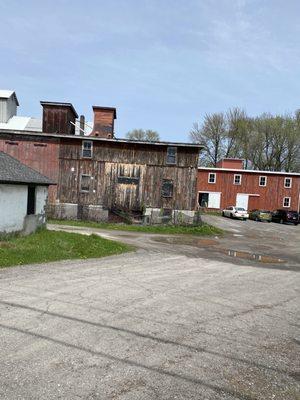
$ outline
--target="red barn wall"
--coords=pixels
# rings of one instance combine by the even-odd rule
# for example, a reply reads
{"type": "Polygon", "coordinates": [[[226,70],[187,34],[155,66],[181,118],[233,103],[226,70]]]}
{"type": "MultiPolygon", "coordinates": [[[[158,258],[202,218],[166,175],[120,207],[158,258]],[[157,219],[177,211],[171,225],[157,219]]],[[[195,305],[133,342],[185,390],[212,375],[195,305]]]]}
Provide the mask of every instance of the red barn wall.
{"type": "MultiPolygon", "coordinates": [[[[26,165],[32,168],[56,182],[58,181],[59,169],[59,141],[46,138],[38,138],[20,137],[13,136],[13,138],[9,135],[1,135],[0,142],[0,150],[10,155],[26,165]]],[[[49,202],[54,203],[57,196],[57,189],[56,185],[51,185],[49,188],[49,202]]]]}
{"type": "Polygon", "coordinates": [[[279,209],[283,209],[283,198],[286,197],[291,197],[291,202],[290,207],[284,207],[284,209],[298,210],[299,206],[300,180],[300,176],[285,174],[269,174],[240,171],[204,170],[198,169],[198,175],[197,184],[198,192],[221,192],[221,199],[220,210],[228,206],[236,204],[236,197],[238,193],[250,194],[259,196],[249,196],[248,211],[255,208],[272,210],[279,209]],[[259,186],[259,176],[267,176],[267,186],[263,187],[259,186]],[[284,188],[284,177],[292,178],[292,188],[284,188]],[[208,183],[208,176],[210,172],[216,173],[216,183],[208,183]],[[234,174],[242,175],[241,185],[234,185],[234,174]]]}

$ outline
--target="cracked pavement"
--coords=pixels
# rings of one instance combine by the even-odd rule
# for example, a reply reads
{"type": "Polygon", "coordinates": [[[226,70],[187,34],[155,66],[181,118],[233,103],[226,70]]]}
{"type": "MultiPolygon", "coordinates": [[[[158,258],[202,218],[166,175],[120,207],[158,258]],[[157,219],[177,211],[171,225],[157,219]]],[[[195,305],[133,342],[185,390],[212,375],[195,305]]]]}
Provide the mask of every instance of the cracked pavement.
{"type": "MultiPolygon", "coordinates": [[[[126,241],[139,247],[136,252],[100,259],[58,262],[0,269],[0,399],[31,399],[195,399],[208,400],[231,399],[291,400],[300,399],[299,374],[299,273],[296,251],[285,264],[265,264],[254,261],[233,259],[212,250],[213,246],[197,245],[184,239],[157,240],[157,236],[123,232],[96,231],[99,235],[126,241]]],[[[287,246],[297,246],[299,231],[287,226],[284,229],[287,246]]],[[[222,244],[243,246],[241,237],[227,236],[221,239],[222,244]]],[[[258,235],[246,248],[252,251],[260,240],[258,235]]],[[[241,228],[240,235],[251,234],[241,228]]],[[[81,233],[90,234],[90,230],[81,229],[81,233]]],[[[262,229],[262,224],[258,224],[255,229],[262,229]]]]}

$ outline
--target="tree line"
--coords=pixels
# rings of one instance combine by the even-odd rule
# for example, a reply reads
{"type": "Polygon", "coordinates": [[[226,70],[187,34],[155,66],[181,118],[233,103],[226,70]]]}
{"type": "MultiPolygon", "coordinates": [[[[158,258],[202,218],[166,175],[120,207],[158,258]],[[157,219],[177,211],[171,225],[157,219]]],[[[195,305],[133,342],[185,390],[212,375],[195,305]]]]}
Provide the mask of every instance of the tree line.
{"type": "MultiPolygon", "coordinates": [[[[230,109],[226,112],[206,114],[202,123],[194,123],[192,130],[190,132],[190,139],[196,143],[200,143],[204,145],[204,149],[200,154],[199,164],[203,166],[215,167],[218,161],[223,158],[240,158],[245,160],[245,169],[251,169],[273,171],[300,172],[300,109],[293,114],[275,115],[265,113],[257,117],[249,117],[244,110],[237,108],[230,109]]],[[[135,129],[127,133],[127,138],[131,140],[154,141],[160,141],[159,134],[154,130],[135,129]]]]}
{"type": "Polygon", "coordinates": [[[206,114],[202,123],[194,123],[192,130],[190,132],[190,139],[194,142],[203,144],[205,148],[200,155],[200,164],[204,166],[216,167],[217,161],[225,157],[240,158],[245,159],[245,169],[251,169],[285,171],[289,172],[293,171],[300,172],[300,109],[293,114],[279,115],[263,114],[257,117],[249,117],[244,110],[237,108],[233,108],[224,113],[218,113],[206,114]]]}

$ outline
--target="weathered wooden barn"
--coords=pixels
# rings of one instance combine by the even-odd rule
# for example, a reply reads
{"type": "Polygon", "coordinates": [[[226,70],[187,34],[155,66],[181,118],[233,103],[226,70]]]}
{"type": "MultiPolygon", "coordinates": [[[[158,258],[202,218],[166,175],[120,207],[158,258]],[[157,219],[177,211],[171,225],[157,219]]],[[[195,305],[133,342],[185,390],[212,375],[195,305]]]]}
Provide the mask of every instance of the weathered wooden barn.
{"type": "Polygon", "coordinates": [[[259,209],[272,210],[281,209],[294,210],[299,211],[300,207],[300,173],[270,171],[248,170],[243,169],[243,160],[237,159],[224,159],[219,162],[216,168],[199,167],[198,172],[198,203],[201,207],[218,210],[223,209],[229,206],[237,206],[242,207],[248,210],[259,209]]]}
{"type": "Polygon", "coordinates": [[[116,118],[116,109],[108,107],[93,107],[94,115],[94,126],[88,136],[83,134],[85,125],[84,118],[80,117],[80,134],[75,134],[78,115],[71,103],[41,102],[43,110],[42,128],[38,131],[0,128],[0,149],[30,166],[57,182],[57,186],[50,188],[49,195],[49,212],[53,217],[101,220],[107,220],[111,212],[119,211],[146,215],[158,222],[165,214],[176,220],[180,217],[185,221],[192,221],[196,204],[196,188],[198,156],[202,146],[194,144],[161,142],[144,142],[114,138],[114,122],[116,118]]]}

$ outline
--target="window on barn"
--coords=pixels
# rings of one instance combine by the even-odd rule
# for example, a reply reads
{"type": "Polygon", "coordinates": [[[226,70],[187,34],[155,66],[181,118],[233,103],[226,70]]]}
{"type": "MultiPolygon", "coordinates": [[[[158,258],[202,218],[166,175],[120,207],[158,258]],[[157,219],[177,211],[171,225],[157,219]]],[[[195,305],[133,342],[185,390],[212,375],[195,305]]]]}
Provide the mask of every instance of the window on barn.
{"type": "Polygon", "coordinates": [[[267,177],[265,176],[260,176],[259,179],[259,186],[264,187],[268,186],[267,185],[267,177]]]}
{"type": "Polygon", "coordinates": [[[286,177],[284,180],[284,187],[287,188],[291,188],[292,186],[292,178],[290,178],[286,177]]]}
{"type": "Polygon", "coordinates": [[[83,141],[82,144],[82,157],[85,158],[92,158],[93,149],[93,145],[92,141],[83,141]]]}
{"type": "Polygon", "coordinates": [[[241,185],[242,175],[238,174],[235,174],[234,177],[234,185],[241,185]]]}
{"type": "Polygon", "coordinates": [[[33,186],[28,186],[27,206],[27,215],[30,215],[35,214],[35,207],[36,199],[35,187],[33,186]]]}
{"type": "Polygon", "coordinates": [[[208,183],[212,183],[212,184],[216,183],[216,173],[209,173],[208,178],[208,183]]]}
{"type": "Polygon", "coordinates": [[[81,192],[89,192],[90,190],[90,181],[91,177],[89,175],[83,174],[81,176],[81,192]]]}
{"type": "Polygon", "coordinates": [[[289,197],[284,197],[283,202],[283,207],[290,207],[291,202],[291,198],[289,197]]]}
{"type": "Polygon", "coordinates": [[[167,150],[167,164],[174,165],[177,163],[177,148],[175,147],[168,147],[167,150]]]}
{"type": "Polygon", "coordinates": [[[164,179],[162,185],[162,189],[161,193],[162,197],[170,198],[173,197],[173,182],[172,180],[164,179]]]}

